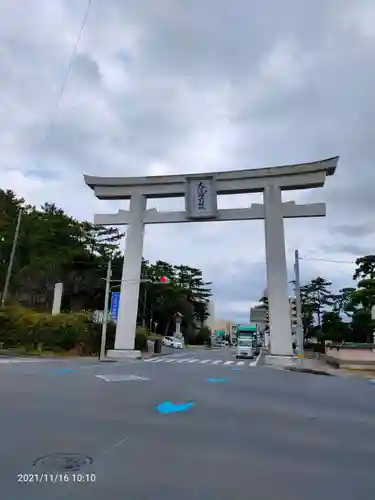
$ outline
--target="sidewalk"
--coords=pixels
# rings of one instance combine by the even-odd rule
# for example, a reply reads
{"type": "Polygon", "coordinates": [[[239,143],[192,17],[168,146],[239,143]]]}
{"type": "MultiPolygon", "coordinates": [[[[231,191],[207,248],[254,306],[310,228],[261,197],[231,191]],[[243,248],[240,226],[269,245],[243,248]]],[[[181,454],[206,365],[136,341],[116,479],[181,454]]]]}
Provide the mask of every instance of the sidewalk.
{"type": "Polygon", "coordinates": [[[286,366],[285,369],[301,373],[309,373],[319,375],[326,375],[331,376],[338,375],[338,370],[329,366],[324,361],[317,359],[313,359],[305,358],[302,361],[298,359],[290,366],[286,366]]]}
{"type": "Polygon", "coordinates": [[[314,359],[304,358],[302,361],[295,356],[287,357],[289,356],[276,356],[266,355],[265,357],[266,365],[276,368],[281,369],[303,373],[307,373],[323,375],[335,375],[339,374],[337,369],[331,367],[324,362],[324,360],[318,359],[314,359]]]}

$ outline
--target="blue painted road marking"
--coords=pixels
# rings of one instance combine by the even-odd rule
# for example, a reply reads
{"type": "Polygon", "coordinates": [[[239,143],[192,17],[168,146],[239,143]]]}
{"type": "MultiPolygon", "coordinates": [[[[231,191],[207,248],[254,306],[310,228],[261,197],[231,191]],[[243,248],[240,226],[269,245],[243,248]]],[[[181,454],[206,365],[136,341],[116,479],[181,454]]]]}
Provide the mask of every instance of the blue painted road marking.
{"type": "Polygon", "coordinates": [[[224,378],[220,379],[221,378],[208,378],[207,381],[213,383],[220,383],[225,382],[229,379],[224,378]]]}
{"type": "Polygon", "coordinates": [[[156,409],[159,413],[164,414],[174,413],[179,412],[183,412],[189,410],[194,404],[193,402],[183,403],[174,403],[167,401],[166,401],[156,406],[156,409]]]}
{"type": "Polygon", "coordinates": [[[61,373],[68,373],[73,372],[73,369],[59,369],[57,370],[56,371],[56,372],[61,373]]]}

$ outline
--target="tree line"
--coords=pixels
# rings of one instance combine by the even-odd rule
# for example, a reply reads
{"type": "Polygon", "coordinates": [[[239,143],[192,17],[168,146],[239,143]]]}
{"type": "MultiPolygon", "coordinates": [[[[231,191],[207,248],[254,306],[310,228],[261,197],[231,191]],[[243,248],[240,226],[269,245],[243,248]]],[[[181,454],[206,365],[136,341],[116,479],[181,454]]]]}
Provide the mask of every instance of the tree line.
{"type": "MultiPolygon", "coordinates": [[[[344,287],[336,293],[332,289],[332,282],[320,276],[300,286],[302,313],[302,324],[305,341],[315,338],[319,341],[329,340],[335,342],[342,342],[373,343],[373,336],[375,332],[375,321],[371,319],[371,310],[375,303],[375,255],[366,255],[356,259],[355,263],[356,267],[353,276],[354,286],[344,287]]],[[[259,300],[264,303],[265,297],[259,300]]]]}
{"type": "MultiPolygon", "coordinates": [[[[53,204],[46,203],[40,208],[28,204],[9,190],[0,190],[0,284],[3,291],[12,246],[18,213],[22,208],[22,218],[7,302],[16,303],[41,311],[51,311],[55,282],[63,282],[64,288],[62,311],[102,310],[104,305],[106,271],[108,260],[112,258],[112,276],[111,287],[113,291],[118,291],[122,273],[123,255],[119,247],[124,235],[117,228],[94,225],[86,221],[80,221],[68,215],[53,204]]],[[[184,265],[175,265],[159,260],[154,264],[143,259],[141,277],[146,279],[140,285],[138,316],[138,324],[156,333],[169,334],[174,332],[174,319],[177,312],[183,315],[182,328],[186,337],[194,337],[208,316],[207,309],[207,302],[211,295],[210,283],[205,282],[201,270],[184,265]],[[155,281],[146,282],[147,278],[168,276],[167,284],[156,284],[155,281]]]]}

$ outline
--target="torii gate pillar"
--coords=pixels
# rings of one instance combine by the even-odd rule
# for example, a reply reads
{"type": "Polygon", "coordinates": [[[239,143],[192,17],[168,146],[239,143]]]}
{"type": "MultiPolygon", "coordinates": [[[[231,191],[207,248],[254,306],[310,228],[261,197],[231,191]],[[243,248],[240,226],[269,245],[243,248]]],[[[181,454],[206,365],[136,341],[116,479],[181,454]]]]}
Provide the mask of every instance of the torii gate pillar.
{"type": "Polygon", "coordinates": [[[282,203],[282,190],[296,190],[323,187],[326,177],[334,174],[338,161],[338,157],[316,162],[278,167],[200,174],[202,175],[178,175],[126,178],[95,177],[85,176],[85,183],[93,189],[98,199],[130,199],[130,211],[121,210],[116,214],[103,214],[95,215],[94,222],[100,225],[128,225],[126,240],[118,320],[116,330],[115,349],[107,354],[115,358],[140,356],[134,347],[145,224],[190,222],[195,220],[206,221],[251,220],[265,219],[265,239],[271,350],[271,355],[288,356],[293,354],[283,218],[321,217],[326,215],[324,203],[297,205],[293,202],[282,203]],[[263,192],[264,204],[252,204],[249,208],[217,210],[217,195],[226,194],[255,193],[263,192]],[[179,212],[159,212],[155,209],[146,210],[146,202],[148,198],[159,198],[185,197],[187,210],[179,212]]]}
{"type": "Polygon", "coordinates": [[[268,291],[269,318],[270,332],[278,333],[271,336],[271,348],[272,354],[285,355],[293,355],[288,285],[284,228],[281,189],[277,186],[267,186],[264,191],[264,195],[265,218],[264,222],[265,232],[265,242],[267,285],[268,291]]]}

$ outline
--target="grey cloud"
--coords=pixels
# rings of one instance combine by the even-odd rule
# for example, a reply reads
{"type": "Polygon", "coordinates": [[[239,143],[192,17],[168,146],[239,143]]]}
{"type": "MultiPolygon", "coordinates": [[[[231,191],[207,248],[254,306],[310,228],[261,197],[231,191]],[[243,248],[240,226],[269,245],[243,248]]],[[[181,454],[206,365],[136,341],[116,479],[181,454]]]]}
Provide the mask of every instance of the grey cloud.
{"type": "Polygon", "coordinates": [[[213,270],[214,279],[212,288],[214,295],[219,295],[225,289],[225,295],[228,301],[235,302],[245,302],[249,304],[256,301],[260,298],[265,287],[266,279],[265,266],[265,262],[258,262],[249,264],[247,261],[240,260],[232,262],[234,263],[227,268],[223,267],[220,271],[217,269],[213,270]]]}
{"type": "Polygon", "coordinates": [[[141,24],[146,27],[146,33],[143,38],[143,46],[148,56],[147,63],[154,67],[162,66],[163,70],[181,74],[185,77],[210,78],[224,77],[237,79],[239,71],[243,74],[252,71],[254,62],[271,49],[276,40],[294,37],[303,47],[314,46],[328,36],[331,22],[335,22],[337,11],[337,4],[331,0],[325,2],[325,8],[321,9],[311,4],[302,4],[296,0],[289,1],[287,6],[271,0],[250,3],[245,0],[234,3],[209,0],[204,3],[194,0],[187,4],[183,2],[157,1],[153,4],[135,1],[125,2],[117,2],[117,6],[129,23],[141,24]]]}
{"type": "Polygon", "coordinates": [[[361,245],[354,243],[336,242],[335,244],[321,245],[322,251],[331,254],[339,254],[337,253],[352,255],[354,263],[355,259],[362,256],[371,254],[373,251],[373,247],[365,244],[361,245]]]}
{"type": "Polygon", "coordinates": [[[368,224],[348,225],[340,225],[331,227],[331,232],[334,234],[341,234],[345,236],[354,237],[363,237],[371,235],[375,233],[375,222],[371,223],[373,224],[367,223],[368,224]]]}
{"type": "MultiPolygon", "coordinates": [[[[360,11],[366,4],[328,0],[304,3],[299,0],[219,1],[138,0],[94,2],[63,98],[54,116],[48,140],[43,143],[43,136],[51,116],[84,8],[74,0],[64,0],[44,8],[41,1],[30,0],[27,7],[34,17],[26,24],[17,23],[20,13],[14,5],[0,21],[2,61],[0,85],[0,103],[2,107],[0,145],[2,179],[11,170],[25,170],[31,180],[36,176],[43,179],[59,174],[59,187],[73,185],[79,204],[64,197],[64,208],[80,218],[95,212],[116,211],[121,204],[98,203],[84,185],[81,174],[145,175],[158,165],[173,172],[248,168],[296,163],[340,155],[339,169],[322,190],[287,194],[300,202],[323,201],[327,202],[327,219],[323,221],[287,222],[288,263],[291,271],[291,251],[298,247],[307,255],[323,257],[327,253],[333,259],[342,252],[355,256],[372,247],[371,240],[352,241],[347,238],[372,236],[369,230],[374,209],[373,187],[375,183],[373,127],[375,120],[375,104],[372,90],[375,86],[374,52],[372,39],[363,36],[353,9],[360,11]],[[227,148],[222,146],[230,135],[234,139],[227,148]]],[[[237,311],[240,303],[245,309],[261,295],[265,283],[264,238],[262,223],[217,224],[193,224],[147,229],[145,256],[186,263],[203,269],[205,277],[212,281],[220,316],[248,317],[237,311]]],[[[340,287],[351,284],[352,267],[305,261],[301,267],[302,279],[307,280],[321,273],[340,287]]],[[[53,198],[51,184],[46,182],[46,191],[39,190],[40,203],[53,198]]],[[[19,177],[14,177],[16,191],[19,177]]]]}
{"type": "Polygon", "coordinates": [[[101,80],[102,76],[98,62],[93,59],[90,55],[84,53],[80,53],[75,56],[74,61],[74,72],[84,79],[89,81],[91,85],[92,84],[101,80]]]}

